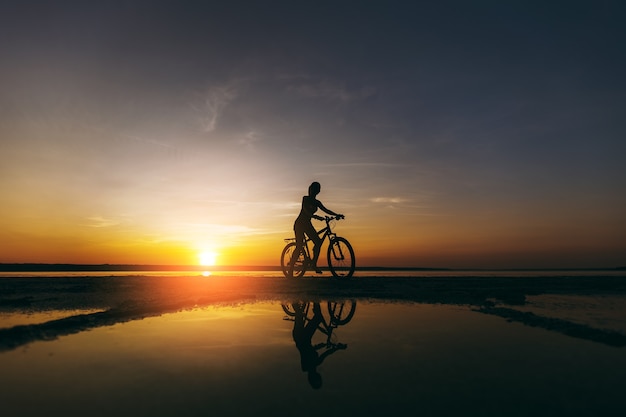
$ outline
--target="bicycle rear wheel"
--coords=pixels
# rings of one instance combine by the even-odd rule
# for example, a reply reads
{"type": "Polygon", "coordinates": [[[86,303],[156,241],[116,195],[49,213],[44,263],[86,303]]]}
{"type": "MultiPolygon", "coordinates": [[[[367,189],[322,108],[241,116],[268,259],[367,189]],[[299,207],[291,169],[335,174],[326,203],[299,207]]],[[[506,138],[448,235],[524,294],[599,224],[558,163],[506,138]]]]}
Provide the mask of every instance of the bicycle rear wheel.
{"type": "Polygon", "coordinates": [[[340,237],[336,237],[330,241],[328,248],[327,255],[329,268],[334,277],[339,278],[346,279],[351,277],[355,270],[355,258],[353,249],[348,241],[344,238],[340,237]]]}
{"type": "Polygon", "coordinates": [[[305,272],[305,258],[302,250],[299,254],[294,264],[293,271],[293,275],[289,275],[290,262],[294,252],[296,248],[296,242],[291,242],[286,245],[282,252],[281,259],[281,266],[283,273],[287,278],[296,277],[301,277],[305,272]]]}
{"type": "Polygon", "coordinates": [[[283,310],[288,316],[293,317],[297,314],[296,313],[295,309],[292,304],[281,304],[281,306],[283,310]]]}

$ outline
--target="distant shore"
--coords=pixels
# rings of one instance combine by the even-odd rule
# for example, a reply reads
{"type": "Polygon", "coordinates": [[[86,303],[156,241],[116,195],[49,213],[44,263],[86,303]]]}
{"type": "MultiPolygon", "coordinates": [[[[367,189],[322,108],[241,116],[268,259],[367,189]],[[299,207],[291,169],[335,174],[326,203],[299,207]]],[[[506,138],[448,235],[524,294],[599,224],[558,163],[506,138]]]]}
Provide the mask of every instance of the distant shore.
{"type": "MultiPolygon", "coordinates": [[[[236,266],[232,265],[222,266],[180,265],[151,265],[129,264],[77,264],[55,263],[0,263],[0,272],[51,272],[124,271],[179,271],[183,272],[194,271],[198,272],[207,271],[215,272],[228,271],[281,271],[281,266],[236,266]]],[[[357,267],[357,271],[512,271],[626,271],[626,266],[599,268],[461,268],[427,267],[366,266],[364,267],[357,267]]]]}

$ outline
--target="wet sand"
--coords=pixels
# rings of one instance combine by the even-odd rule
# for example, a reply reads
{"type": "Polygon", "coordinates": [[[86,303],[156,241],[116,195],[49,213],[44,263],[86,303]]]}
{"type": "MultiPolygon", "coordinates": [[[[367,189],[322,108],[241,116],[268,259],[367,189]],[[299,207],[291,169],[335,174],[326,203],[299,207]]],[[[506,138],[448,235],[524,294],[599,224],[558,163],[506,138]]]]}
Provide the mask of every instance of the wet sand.
{"type": "Polygon", "coordinates": [[[49,340],[90,329],[204,306],[269,301],[358,299],[362,301],[393,302],[405,302],[468,306],[481,313],[498,316],[504,319],[614,346],[626,346],[626,277],[617,276],[539,277],[358,277],[343,281],[326,277],[293,279],[247,276],[180,276],[154,277],[135,276],[129,277],[17,278],[0,278],[0,314],[27,314],[64,311],[89,310],[82,314],[69,313],[63,317],[26,325],[10,325],[0,330],[0,351],[6,351],[37,340],[49,340]]]}
{"type": "Polygon", "coordinates": [[[152,305],[189,307],[219,302],[243,302],[267,300],[358,298],[393,301],[401,300],[428,303],[482,305],[493,298],[511,304],[523,303],[526,297],[539,294],[598,295],[626,295],[626,276],[498,277],[357,277],[344,281],[326,277],[291,279],[276,277],[238,276],[217,276],[133,276],[46,278],[0,278],[0,311],[14,309],[36,310],[90,308],[123,308],[148,304],[152,305]]]}
{"type": "Polygon", "coordinates": [[[528,296],[547,294],[598,296],[615,295],[626,296],[626,276],[526,277],[358,277],[343,281],[326,277],[293,279],[249,276],[218,276],[204,276],[123,277],[21,278],[0,278],[0,311],[20,310],[35,311],[58,309],[125,309],[144,306],[180,308],[199,306],[219,302],[244,302],[270,300],[358,298],[393,301],[410,301],[426,303],[485,305],[497,300],[512,305],[523,304],[528,296]]]}

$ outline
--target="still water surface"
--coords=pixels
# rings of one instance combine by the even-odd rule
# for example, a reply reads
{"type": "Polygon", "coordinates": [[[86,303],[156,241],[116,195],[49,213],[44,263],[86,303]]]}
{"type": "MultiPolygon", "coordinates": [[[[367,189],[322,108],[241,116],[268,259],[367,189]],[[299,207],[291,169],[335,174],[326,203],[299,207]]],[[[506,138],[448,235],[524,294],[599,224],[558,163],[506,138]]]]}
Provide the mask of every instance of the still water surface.
{"type": "MultiPolygon", "coordinates": [[[[466,306],[357,301],[343,303],[297,303],[262,302],[250,304],[212,306],[92,329],[50,341],[39,341],[0,353],[0,403],[6,416],[112,416],[152,416],[263,415],[280,416],[391,415],[395,413],[418,415],[610,415],[626,408],[623,389],[626,384],[626,349],[506,321],[502,318],[479,313],[466,306]],[[320,324],[309,339],[308,332],[316,323],[320,324]],[[332,321],[330,310],[341,319],[332,321]]],[[[5,326],[12,318],[19,325],[20,316],[4,317],[5,326]]],[[[31,316],[29,322],[46,319],[31,316]]]]}

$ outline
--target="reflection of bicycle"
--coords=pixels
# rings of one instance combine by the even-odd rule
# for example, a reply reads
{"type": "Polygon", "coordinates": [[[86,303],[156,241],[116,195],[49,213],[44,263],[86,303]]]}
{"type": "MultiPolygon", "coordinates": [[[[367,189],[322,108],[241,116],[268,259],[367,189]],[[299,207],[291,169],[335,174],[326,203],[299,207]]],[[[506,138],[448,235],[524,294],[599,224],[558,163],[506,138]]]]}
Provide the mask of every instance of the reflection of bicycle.
{"type": "MultiPolygon", "coordinates": [[[[317,329],[327,336],[326,342],[318,344],[313,348],[319,348],[321,347],[339,349],[345,349],[347,345],[335,342],[336,337],[333,337],[333,330],[339,326],[344,325],[351,321],[355,313],[356,307],[356,300],[348,300],[340,302],[333,302],[329,301],[327,304],[327,309],[329,316],[328,320],[322,314],[322,319],[317,329]]],[[[305,322],[312,321],[314,313],[314,302],[307,303],[281,304],[282,309],[287,315],[286,320],[294,321],[298,308],[303,315],[305,322]]]]}
{"type": "MultiPolygon", "coordinates": [[[[332,220],[339,220],[343,218],[339,216],[333,217],[325,217],[326,226],[317,232],[323,242],[327,237],[329,240],[329,245],[327,251],[328,267],[335,278],[350,278],[353,274],[355,270],[355,259],[353,249],[351,245],[345,238],[337,236],[332,230],[334,223],[331,223],[332,220]]],[[[293,266],[293,276],[289,271],[291,259],[296,248],[295,238],[284,239],[287,243],[282,252],[281,259],[281,265],[283,272],[286,277],[299,277],[303,276],[307,269],[312,267],[310,243],[312,241],[307,237],[304,245],[293,266]]]]}

